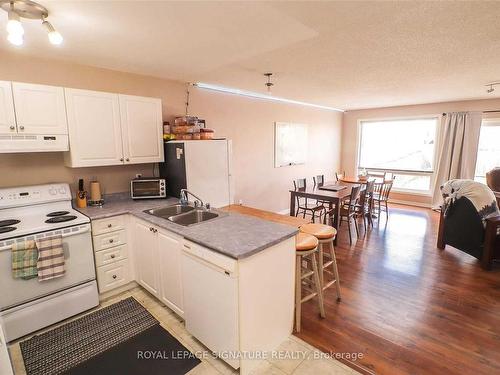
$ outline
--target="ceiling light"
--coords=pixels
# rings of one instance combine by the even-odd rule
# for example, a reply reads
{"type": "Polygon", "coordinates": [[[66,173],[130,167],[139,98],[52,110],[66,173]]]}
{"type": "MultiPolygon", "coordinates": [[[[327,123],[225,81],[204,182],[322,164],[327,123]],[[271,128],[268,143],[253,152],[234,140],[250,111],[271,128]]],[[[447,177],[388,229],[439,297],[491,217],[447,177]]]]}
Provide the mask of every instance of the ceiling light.
{"type": "Polygon", "coordinates": [[[7,40],[12,44],[16,46],[18,46],[22,45],[24,41],[23,39],[23,35],[21,34],[15,34],[9,33],[11,34],[8,34],[7,40]]]}
{"type": "Polygon", "coordinates": [[[7,32],[10,34],[21,35],[21,37],[24,33],[24,29],[20,21],[20,15],[12,9],[8,11],[8,13],[7,32]]]}
{"type": "Polygon", "coordinates": [[[9,13],[7,26],[8,36],[8,41],[15,45],[19,45],[23,44],[23,40],[24,30],[20,20],[23,18],[28,19],[41,20],[43,27],[47,30],[49,42],[54,45],[60,45],[63,41],[62,35],[57,31],[51,23],[46,20],[49,14],[48,10],[43,6],[31,0],[0,0],[0,8],[9,13]]]}
{"type": "Polygon", "coordinates": [[[63,42],[63,38],[61,34],[57,31],[55,29],[51,23],[45,20],[42,23],[45,27],[47,30],[50,43],[54,45],[59,45],[63,42]]]}
{"type": "Polygon", "coordinates": [[[271,80],[273,73],[266,73],[263,75],[267,77],[267,82],[265,84],[267,88],[268,93],[271,93],[271,89],[274,85],[271,81],[271,80]]]}

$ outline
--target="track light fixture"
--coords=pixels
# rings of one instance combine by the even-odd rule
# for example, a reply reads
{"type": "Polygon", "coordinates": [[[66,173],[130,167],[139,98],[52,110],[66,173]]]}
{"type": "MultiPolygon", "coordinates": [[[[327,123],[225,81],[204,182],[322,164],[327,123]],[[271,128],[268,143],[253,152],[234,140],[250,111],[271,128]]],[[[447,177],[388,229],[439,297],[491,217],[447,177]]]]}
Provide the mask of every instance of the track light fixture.
{"type": "Polygon", "coordinates": [[[63,37],[46,18],[48,17],[49,12],[44,6],[29,0],[0,0],[0,7],[8,13],[8,17],[7,30],[8,34],[7,39],[11,44],[18,46],[22,45],[24,40],[24,29],[21,22],[21,18],[30,19],[41,20],[43,27],[47,30],[49,42],[54,45],[60,45],[63,41],[63,37]]]}
{"type": "Polygon", "coordinates": [[[263,75],[267,77],[267,82],[265,84],[267,87],[268,94],[269,93],[271,92],[272,85],[273,87],[274,85],[271,81],[271,80],[273,73],[269,73],[271,72],[267,73],[263,73],[265,74],[263,75]]]}

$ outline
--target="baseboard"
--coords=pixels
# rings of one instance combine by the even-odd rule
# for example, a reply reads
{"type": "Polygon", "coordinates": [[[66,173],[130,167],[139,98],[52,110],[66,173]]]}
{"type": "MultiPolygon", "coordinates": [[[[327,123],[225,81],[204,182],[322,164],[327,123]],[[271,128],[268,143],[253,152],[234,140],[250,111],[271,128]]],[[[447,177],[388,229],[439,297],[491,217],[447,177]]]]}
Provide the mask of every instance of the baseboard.
{"type": "Polygon", "coordinates": [[[285,209],[283,210],[275,212],[278,214],[285,215],[289,215],[290,211],[289,209],[285,209]]]}
{"type": "Polygon", "coordinates": [[[431,204],[427,203],[417,202],[403,200],[393,199],[389,199],[389,203],[393,203],[397,204],[413,206],[427,208],[431,208],[431,204]]]}

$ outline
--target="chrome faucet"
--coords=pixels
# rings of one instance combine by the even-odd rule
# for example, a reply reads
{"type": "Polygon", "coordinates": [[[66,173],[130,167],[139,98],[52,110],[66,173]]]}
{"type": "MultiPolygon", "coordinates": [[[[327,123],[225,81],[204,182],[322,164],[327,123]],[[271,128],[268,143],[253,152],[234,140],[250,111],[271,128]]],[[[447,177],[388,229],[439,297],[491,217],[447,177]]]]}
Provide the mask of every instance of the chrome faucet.
{"type": "Polygon", "coordinates": [[[196,199],[194,203],[195,205],[195,207],[204,207],[204,204],[202,200],[197,196],[191,192],[186,189],[181,189],[179,202],[180,202],[181,205],[186,205],[189,203],[188,196],[189,195],[190,195],[196,199]]]}

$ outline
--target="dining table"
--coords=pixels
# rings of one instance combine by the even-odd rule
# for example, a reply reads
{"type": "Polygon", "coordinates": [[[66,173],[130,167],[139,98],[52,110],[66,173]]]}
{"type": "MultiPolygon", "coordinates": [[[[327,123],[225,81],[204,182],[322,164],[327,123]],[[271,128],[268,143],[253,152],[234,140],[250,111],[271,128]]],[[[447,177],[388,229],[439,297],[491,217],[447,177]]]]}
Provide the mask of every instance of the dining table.
{"type": "MultiPolygon", "coordinates": [[[[293,189],[294,190],[289,190],[290,194],[290,210],[289,215],[295,217],[297,200],[299,198],[304,198],[324,201],[329,203],[329,212],[334,211],[332,217],[333,227],[338,230],[340,215],[341,202],[350,196],[352,185],[339,183],[340,182],[329,182],[320,186],[314,185],[310,187],[293,189]],[[340,190],[335,191],[329,190],[324,190],[333,186],[343,186],[340,190]]],[[[333,243],[337,243],[338,234],[333,243]]]]}

